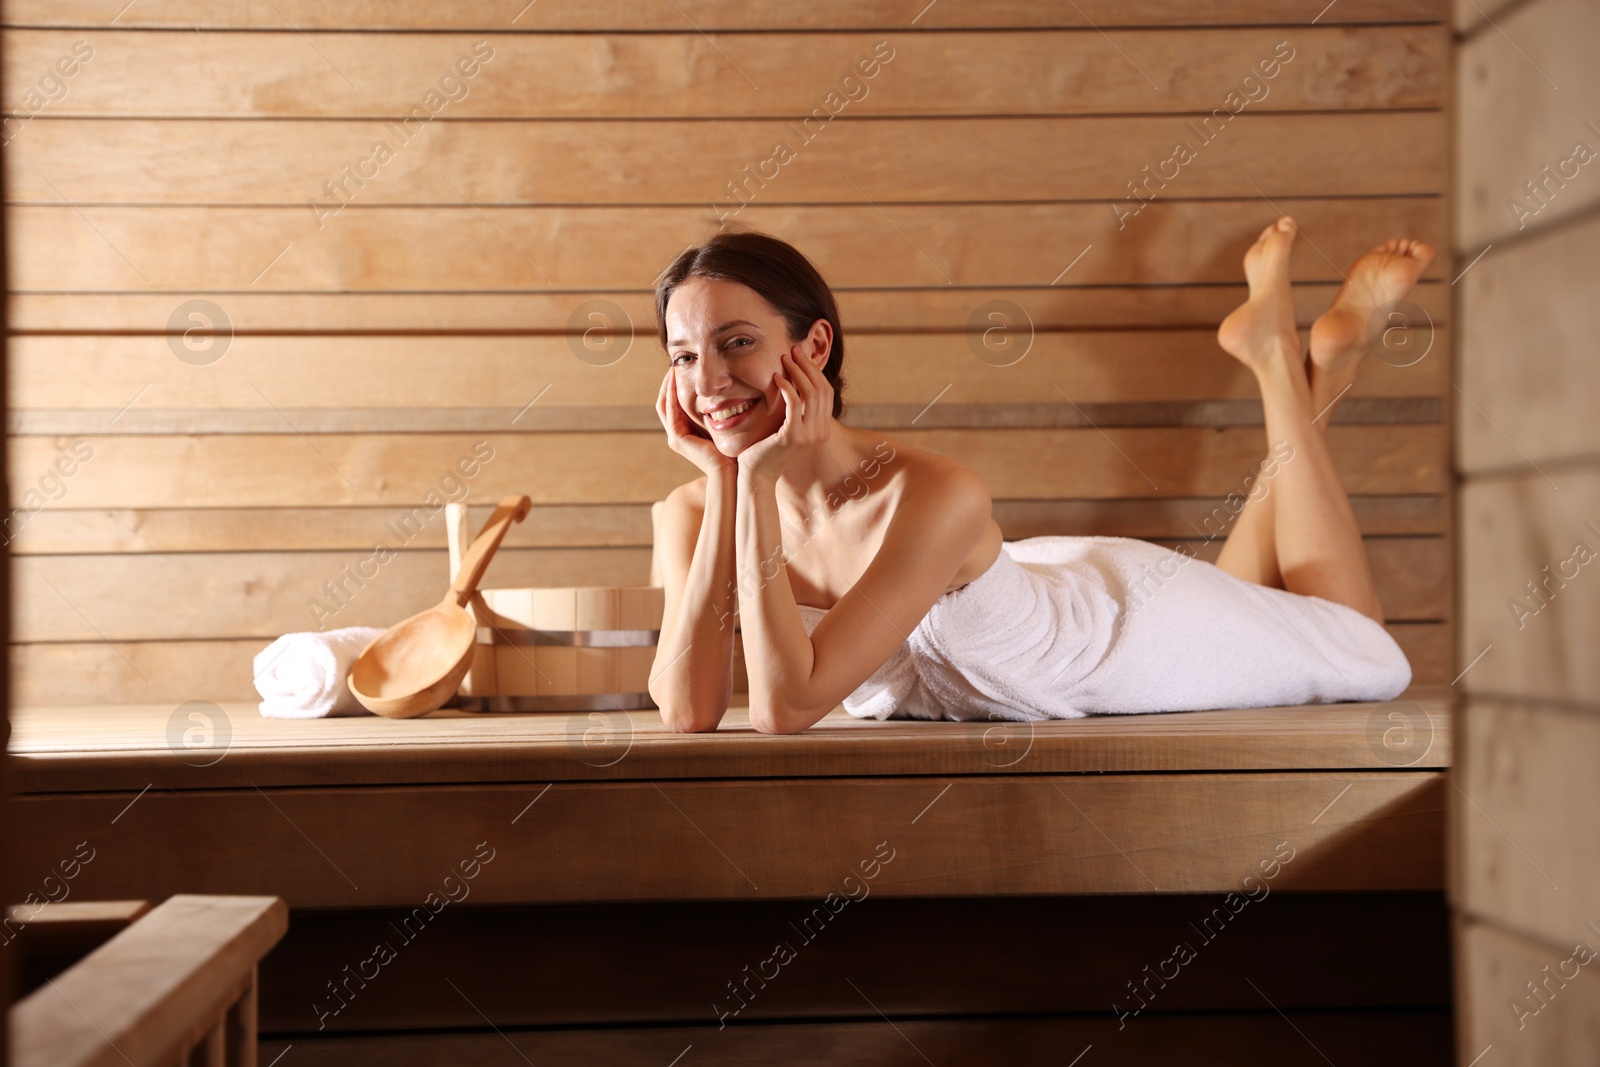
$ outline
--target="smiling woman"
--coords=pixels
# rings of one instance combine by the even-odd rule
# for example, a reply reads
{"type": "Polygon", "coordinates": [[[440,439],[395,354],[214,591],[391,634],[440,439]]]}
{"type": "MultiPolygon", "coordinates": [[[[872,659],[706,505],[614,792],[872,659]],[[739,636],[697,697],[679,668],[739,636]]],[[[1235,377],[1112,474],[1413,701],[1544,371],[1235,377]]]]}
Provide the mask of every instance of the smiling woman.
{"type": "Polygon", "coordinates": [[[764,732],[802,732],[840,704],[857,717],[1030,719],[1393,698],[1412,680],[1409,661],[1386,629],[1361,537],[1318,421],[1353,384],[1373,310],[1404,295],[1433,255],[1420,241],[1390,241],[1355,262],[1333,306],[1314,326],[1309,362],[1299,347],[1287,278],[1294,220],[1270,224],[1244,258],[1251,298],[1224,322],[1218,341],[1253,372],[1261,386],[1268,436],[1292,457],[1276,474],[1277,493],[1248,502],[1215,565],[1129,538],[1041,536],[1005,543],[984,480],[963,463],[839,421],[843,344],[835,300],[818,272],[792,246],[762,233],[724,231],[679,255],[656,282],[657,327],[668,358],[656,406],[670,446],[705,473],[668,495],[658,534],[665,608],[649,690],[669,728],[714,730],[731,700],[734,613],[740,617],[752,725],[764,732]],[[838,490],[871,465],[873,487],[841,501],[838,490]]]}
{"type": "Polygon", "coordinates": [[[725,232],[683,253],[664,271],[656,286],[659,334],[669,358],[657,406],[671,446],[706,474],[669,495],[662,522],[664,620],[650,689],[669,726],[685,730],[714,729],[727,707],[731,691],[734,611],[740,613],[754,724],[768,732],[803,730],[835,706],[890,657],[940,594],[981,574],[994,561],[1001,539],[982,480],[962,464],[841,423],[844,345],[835,299],[816,269],[795,248],[759,233],[725,232]],[[800,616],[800,605],[831,612],[823,642],[814,645],[800,616]],[[859,492],[861,471],[883,472],[873,492],[859,492]],[[784,528],[798,550],[785,554],[784,528]]]}

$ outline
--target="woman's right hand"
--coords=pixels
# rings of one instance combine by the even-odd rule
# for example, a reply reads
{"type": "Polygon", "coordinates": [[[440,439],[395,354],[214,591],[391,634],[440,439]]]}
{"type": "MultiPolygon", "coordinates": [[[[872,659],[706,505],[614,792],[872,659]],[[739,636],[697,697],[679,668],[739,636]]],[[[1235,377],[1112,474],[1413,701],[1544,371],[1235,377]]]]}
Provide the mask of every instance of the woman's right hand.
{"type": "Polygon", "coordinates": [[[691,421],[678,400],[675,385],[674,369],[670,364],[659,390],[656,411],[668,435],[670,448],[687,459],[709,477],[719,472],[737,475],[738,465],[736,459],[722,455],[708,435],[691,421]]]}

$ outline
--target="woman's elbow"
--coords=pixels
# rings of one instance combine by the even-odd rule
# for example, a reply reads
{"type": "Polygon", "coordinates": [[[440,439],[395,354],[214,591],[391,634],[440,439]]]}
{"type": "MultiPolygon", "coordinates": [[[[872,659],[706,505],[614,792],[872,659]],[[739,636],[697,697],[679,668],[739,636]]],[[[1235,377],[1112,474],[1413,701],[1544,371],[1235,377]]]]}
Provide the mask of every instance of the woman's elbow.
{"type": "Polygon", "coordinates": [[[690,705],[674,703],[670,701],[663,703],[657,698],[656,702],[661,715],[664,727],[670,732],[708,732],[717,730],[727,708],[696,708],[690,705]]]}
{"type": "Polygon", "coordinates": [[[749,720],[753,729],[764,734],[800,734],[816,721],[817,716],[808,716],[799,710],[771,704],[752,704],[749,709],[749,720]]]}

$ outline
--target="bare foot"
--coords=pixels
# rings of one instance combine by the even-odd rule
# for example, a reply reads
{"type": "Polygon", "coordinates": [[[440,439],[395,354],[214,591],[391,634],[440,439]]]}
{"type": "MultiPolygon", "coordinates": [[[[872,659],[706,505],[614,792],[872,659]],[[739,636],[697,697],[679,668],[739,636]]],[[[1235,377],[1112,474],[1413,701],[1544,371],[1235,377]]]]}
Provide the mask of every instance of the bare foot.
{"type": "Polygon", "coordinates": [[[1369,321],[1377,309],[1406,295],[1435,255],[1432,247],[1422,241],[1394,238],[1357,259],[1329,310],[1315,320],[1311,329],[1308,367],[1314,404],[1319,412],[1331,408],[1355,381],[1360,363],[1369,348],[1369,321]]]}
{"type": "Polygon", "coordinates": [[[1288,273],[1290,253],[1296,233],[1294,219],[1285,216],[1265,228],[1256,242],[1246,253],[1243,263],[1249,287],[1248,299],[1224,319],[1218,330],[1218,342],[1223,349],[1260,375],[1274,363],[1290,356],[1297,365],[1301,359],[1288,273]]]}

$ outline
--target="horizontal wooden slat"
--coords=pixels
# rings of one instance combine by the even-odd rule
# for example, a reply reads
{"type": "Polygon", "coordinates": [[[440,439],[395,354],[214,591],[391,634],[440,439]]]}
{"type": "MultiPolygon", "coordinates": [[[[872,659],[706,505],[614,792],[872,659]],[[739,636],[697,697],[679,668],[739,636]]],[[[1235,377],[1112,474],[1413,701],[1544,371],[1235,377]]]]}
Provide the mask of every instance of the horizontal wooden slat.
{"type": "MultiPolygon", "coordinates": [[[[256,702],[260,700],[251,683],[253,657],[268,644],[264,639],[240,640],[51,643],[9,646],[14,702],[42,706],[107,703],[166,702],[173,707],[192,699],[256,702]]],[[[1388,628],[1412,664],[1414,685],[1448,684],[1456,674],[1450,625],[1441,623],[1390,623],[1388,628]]],[[[735,656],[736,692],[741,660],[738,647],[735,656]]]]}
{"type": "MultiPolygon", "coordinates": [[[[1222,501],[1217,499],[1199,500],[1172,499],[1144,501],[994,501],[994,516],[1008,539],[1059,533],[1078,535],[1128,536],[1148,539],[1185,536],[1222,501]]],[[[1446,532],[1448,518],[1443,497],[1353,496],[1350,501],[1364,536],[1440,534],[1446,532]]]]}
{"type": "Polygon", "coordinates": [[[1309,6],[1277,0],[1227,0],[1198,7],[1183,0],[1089,0],[1064,6],[1054,0],[1005,0],[978,8],[947,4],[929,5],[926,9],[892,0],[797,0],[751,6],[738,0],[675,0],[674,10],[659,10],[622,0],[599,0],[579,6],[564,5],[487,7],[477,0],[394,0],[378,4],[328,6],[318,0],[276,0],[268,5],[248,0],[145,0],[127,9],[125,0],[14,0],[5,7],[6,26],[60,25],[96,28],[112,24],[129,27],[299,29],[606,30],[682,32],[686,27],[757,30],[867,28],[1050,27],[1310,23],[1440,21],[1447,13],[1442,0],[1344,0],[1321,14],[1309,6]]]}
{"type": "Polygon", "coordinates": [[[1391,623],[1387,628],[1406,656],[1413,670],[1413,684],[1424,685],[1447,684],[1457,676],[1456,661],[1454,657],[1453,626],[1451,622],[1437,623],[1391,623]]]}
{"type": "Polygon", "coordinates": [[[1600,695],[1600,659],[1593,654],[1595,634],[1600,631],[1600,599],[1593,562],[1600,551],[1600,515],[1594,504],[1600,497],[1600,465],[1550,470],[1551,482],[1535,471],[1512,477],[1467,480],[1460,489],[1462,645],[1463,688],[1469,692],[1522,695],[1557,701],[1588,700],[1600,695]]]}
{"type": "MultiPolygon", "coordinates": [[[[361,205],[626,204],[740,205],[723,183],[750,180],[747,197],[767,204],[1094,200],[1139,205],[1125,185],[1174,155],[1175,142],[1188,142],[1194,158],[1167,167],[1173,178],[1158,195],[1190,198],[1431,195],[1441,193],[1448,137],[1441,112],[1257,115],[1244,112],[1208,133],[1180,116],[880,119],[844,117],[810,139],[785,121],[774,120],[464,121],[437,124],[404,140],[379,121],[62,119],[34,118],[11,145],[8,197],[30,203],[294,204],[308,240],[317,230],[307,202],[324,196],[323,183],[341,178],[343,164],[377,175],[346,194],[361,205]],[[794,157],[769,165],[770,182],[756,173],[782,142],[794,157]],[[371,160],[378,142],[388,144],[386,162],[371,160]]],[[[336,216],[322,219],[324,229],[347,220],[336,216]]]]}
{"type": "MultiPolygon", "coordinates": [[[[102,293],[87,301],[78,293],[12,293],[7,321],[13,336],[30,333],[165,333],[176,307],[199,297],[224,302],[234,334],[307,332],[328,335],[422,332],[462,335],[566,330],[578,304],[599,294],[522,292],[518,293],[262,293],[231,291],[224,295],[196,290],[157,294],[102,293]]],[[[1163,286],[1157,300],[1150,289],[1121,286],[1074,288],[1070,272],[1058,286],[1027,289],[963,288],[883,289],[834,289],[842,320],[851,332],[965,331],[974,308],[993,300],[1006,300],[1025,308],[1036,330],[1214,327],[1248,295],[1243,283],[1163,286]]],[[[1297,323],[1305,328],[1331,304],[1339,283],[1301,281],[1293,287],[1297,323]]],[[[653,335],[654,309],[648,291],[611,291],[604,294],[646,335],[653,335]]],[[[1421,282],[1410,296],[1437,326],[1448,325],[1450,310],[1447,286],[1440,280],[1421,282]]]]}
{"type": "Polygon", "coordinates": [[[1457,242],[1473,256],[1483,245],[1530,232],[1600,205],[1600,187],[1589,164],[1600,147],[1600,118],[1594,103],[1600,96],[1600,73],[1589,44],[1600,37],[1600,10],[1585,0],[1541,0],[1517,5],[1462,45],[1455,65],[1458,90],[1455,116],[1461,193],[1455,200],[1457,242]]]}
{"type": "MultiPolygon", "coordinates": [[[[719,1027],[706,1025],[546,1031],[480,1032],[265,1039],[260,1046],[263,1063],[292,1048],[309,1063],[335,1062],[352,1067],[414,1067],[449,1062],[495,1067],[523,1067],[530,1062],[601,1063],[669,1063],[686,1052],[707,1067],[760,1063],[780,1067],[825,1062],[843,1067],[882,1067],[934,1063],[942,1067],[975,1067],[1000,1061],[1020,1067],[1061,1063],[1094,1047],[1096,1067],[1140,1067],[1181,1054],[1194,1062],[1223,1062],[1235,1058],[1287,1067],[1326,1067],[1326,1063],[1359,1063],[1373,1067],[1448,1067],[1452,1028],[1446,1012],[1249,1012],[1142,1019],[1121,1032],[1111,1017],[888,1019],[719,1027]]],[[[877,997],[864,987],[852,1008],[870,1010],[877,997]]],[[[754,958],[772,959],[771,945],[754,958]]]]}
{"type": "Polygon", "coordinates": [[[1381,538],[1368,541],[1370,557],[1385,617],[1400,620],[1444,619],[1453,617],[1454,543],[1448,538],[1381,538]]]}
{"type": "Polygon", "coordinates": [[[254,656],[268,644],[260,639],[246,640],[130,643],[113,644],[106,642],[6,646],[12,674],[13,700],[43,705],[156,702],[170,702],[174,707],[190,699],[260,701],[252,683],[254,656]]]}
{"type": "MultiPolygon", "coordinates": [[[[93,55],[47,112],[51,117],[397,117],[410,115],[433,90],[440,119],[805,116],[924,115],[1123,113],[1133,99],[1146,112],[1283,111],[1438,107],[1448,32],[1441,26],[1124,31],[1107,38],[1092,30],[930,34],[770,33],[760,37],[760,63],[747,61],[748,38],[702,36],[685,25],[682,33],[642,35],[321,34],[313,50],[296,33],[98,32],[93,55]]],[[[4,109],[11,111],[82,35],[72,30],[21,30],[6,35],[4,109]]]]}
{"type": "Polygon", "coordinates": [[[859,720],[837,709],[812,730],[781,739],[751,731],[745,707],[731,707],[717,734],[670,734],[654,710],[610,714],[608,730],[575,739],[572,729],[597,725],[584,714],[473,714],[449,709],[404,722],[371,715],[309,720],[265,719],[254,702],[212,704],[211,742],[227,753],[225,761],[171,739],[168,730],[175,717],[188,728],[199,724],[165,704],[19,708],[12,743],[22,792],[61,793],[97,788],[213,789],[221,787],[383,784],[653,778],[737,778],[884,775],[1194,771],[1393,770],[1402,754],[1413,771],[1450,766],[1451,692],[1447,687],[1414,687],[1394,702],[1088,718],[1011,725],[1003,738],[995,723],[859,720]],[[1374,721],[1387,730],[1404,720],[1416,748],[1406,752],[1373,733],[1374,721]]]}
{"type": "Polygon", "coordinates": [[[1600,1038],[1595,1029],[1595,1019],[1600,1016],[1600,982],[1592,959],[1599,923],[1570,929],[1565,937],[1551,941],[1529,940],[1490,923],[1467,920],[1457,923],[1454,943],[1460,1002],[1457,1012],[1461,1059],[1493,1050],[1484,1060],[1511,1067],[1538,1067],[1559,1063],[1591,1063],[1600,1061],[1600,1038]]]}
{"type": "MultiPolygon", "coordinates": [[[[1585,923],[1598,920],[1592,905],[1600,896],[1600,873],[1591,843],[1600,835],[1600,809],[1594,804],[1594,768],[1600,757],[1600,709],[1472,696],[1456,714],[1462,736],[1451,820],[1453,843],[1452,901],[1462,913],[1487,918],[1506,928],[1557,944],[1571,945],[1573,938],[1585,936],[1585,923]]],[[[1586,938],[1592,946],[1598,936],[1591,932],[1586,938]]]]}
{"type": "MultiPolygon", "coordinates": [[[[343,553],[303,552],[41,556],[19,558],[13,565],[13,641],[28,642],[273,638],[285,632],[357,625],[387,627],[436,603],[451,576],[442,550],[405,550],[380,563],[372,545],[402,547],[406,543],[390,530],[375,525],[366,549],[343,553]]],[[[502,548],[482,582],[488,588],[648,584],[649,548],[502,548]]],[[[1442,538],[1376,538],[1368,541],[1368,553],[1388,619],[1403,621],[1443,618],[1447,590],[1449,548],[1442,538]]],[[[1176,541],[1206,560],[1215,560],[1223,541],[1176,541]]]]}
{"type": "Polygon", "coordinates": [[[905,857],[883,867],[871,891],[885,897],[1062,893],[1226,892],[1287,839],[1296,857],[1281,867],[1272,888],[1295,890],[1439,889],[1443,882],[1443,772],[1326,772],[969,776],[943,784],[935,778],[773,778],[657,783],[628,781],[389,788],[238,789],[148,792],[135,803],[133,791],[17,797],[16,853],[23,869],[36,869],[83,838],[83,827],[118,820],[115,837],[75,879],[76,892],[165,896],[180,885],[215,894],[250,887],[301,908],[415,905],[481,841],[496,849],[492,867],[472,887],[473,904],[684,899],[822,899],[880,841],[904,842],[905,857]],[[173,826],[184,826],[184,849],[170,848],[173,826]],[[608,827],[607,847],[595,848],[595,827],[608,827]],[[1094,826],[1118,829],[1111,846],[1094,826]],[[157,850],[165,862],[145,862],[157,850]]]}
{"type": "Polygon", "coordinates": [[[1457,395],[1459,464],[1468,473],[1600,455],[1600,427],[1585,402],[1600,392],[1600,362],[1594,359],[1593,339],[1600,331],[1600,307],[1594,299],[1592,279],[1600,269],[1600,215],[1552,229],[1509,247],[1491,249],[1460,281],[1463,322],[1457,395]],[[1548,308],[1548,313],[1529,315],[1530,305],[1548,308]]]}
{"type": "MultiPolygon", "coordinates": [[[[205,340],[202,369],[174,355],[191,352],[182,337],[30,337],[13,339],[9,352],[8,406],[13,418],[34,408],[75,410],[110,421],[138,393],[138,409],[256,410],[281,425],[275,409],[326,411],[397,409],[504,409],[503,426],[537,396],[539,405],[523,417],[531,420],[553,409],[623,408],[659,426],[653,407],[668,361],[653,333],[640,330],[625,349],[582,358],[589,350],[581,337],[469,338],[386,338],[214,337],[205,340]]],[[[1020,323],[1003,367],[979,357],[987,351],[980,330],[969,334],[875,334],[853,339],[846,346],[844,399],[849,406],[911,404],[920,412],[936,394],[944,406],[1051,403],[1056,405],[1258,399],[1261,391],[1251,371],[1218,348],[1214,331],[1033,332],[1020,323]]],[[[1439,357],[1402,367],[1371,358],[1348,397],[1439,397],[1448,392],[1447,338],[1433,331],[1439,357]]]]}
{"type": "MultiPolygon", "coordinates": [[[[513,427],[516,432],[583,431],[657,431],[661,421],[648,404],[588,406],[540,404],[536,407],[406,407],[148,408],[138,404],[125,410],[60,408],[10,411],[6,428],[13,434],[65,437],[112,432],[122,435],[151,434],[308,434],[465,433],[488,426],[513,427]]],[[[1265,417],[1259,400],[1077,403],[967,403],[939,401],[935,407],[921,399],[908,403],[846,404],[848,422],[886,430],[918,429],[1041,428],[1168,426],[1262,426],[1265,417]]],[[[1427,424],[1444,422],[1448,403],[1444,397],[1405,398],[1347,397],[1326,421],[1331,424],[1427,424]]]]}
{"type": "MultiPolygon", "coordinates": [[[[470,485],[478,500],[525,492],[538,504],[649,503],[698,475],[693,466],[666,447],[662,433],[583,433],[505,434],[487,430],[481,435],[416,434],[328,435],[295,438],[253,435],[100,437],[82,439],[94,456],[76,469],[62,498],[79,508],[262,507],[396,504],[408,509],[418,504],[479,447],[484,459],[470,485]]],[[[1259,427],[897,431],[886,440],[961,459],[985,478],[995,499],[1141,498],[1221,495],[1238,490],[1241,480],[1255,469],[1267,447],[1259,427]]],[[[1448,487],[1448,436],[1444,426],[1334,426],[1328,429],[1329,444],[1347,492],[1358,494],[1440,493],[1448,487]]],[[[15,437],[8,458],[12,486],[33,485],[73,443],[64,439],[15,437]]]]}
{"type": "MultiPolygon", "coordinates": [[[[51,508],[35,513],[9,547],[14,555],[69,553],[89,554],[106,553],[355,550],[369,552],[384,523],[395,519],[390,510],[375,508],[216,508],[129,510],[59,510],[51,508]]],[[[501,551],[521,548],[648,547],[653,543],[649,504],[619,505],[550,505],[533,508],[524,521],[509,527],[501,551]]],[[[1432,522],[1439,497],[1391,502],[1391,498],[1371,498],[1383,515],[1367,521],[1405,524],[1404,531],[1381,528],[1372,532],[1434,532],[1412,527],[1432,522]]],[[[441,508],[430,520],[412,528],[409,548],[441,549],[447,546],[445,511],[441,508]]],[[[494,509],[490,503],[469,506],[469,526],[476,532],[494,509]]]]}
{"type": "MultiPolygon", "coordinates": [[[[373,545],[404,547],[403,537],[377,525],[364,552],[231,553],[33,557],[12,573],[19,615],[11,633],[14,641],[94,640],[97,629],[108,640],[274,637],[286,632],[358,625],[387,627],[438,602],[451,581],[444,550],[398,551],[381,563],[373,545]],[[116,588],[114,599],[102,594],[116,588]]],[[[648,584],[648,548],[546,548],[498,551],[481,584],[486,588],[648,584]]]]}
{"type": "MultiPolygon", "coordinates": [[[[394,517],[387,509],[319,508],[86,510],[49,507],[33,514],[9,546],[12,555],[248,551],[371,550],[374,531],[394,517]]],[[[1131,501],[999,501],[994,504],[994,516],[1008,539],[1050,534],[1124,536],[1150,539],[1188,535],[1224,501],[1219,498],[1131,501]]],[[[648,505],[547,505],[534,508],[522,523],[511,526],[503,543],[506,548],[563,547],[647,547],[653,542],[648,505]]],[[[1394,497],[1354,497],[1351,502],[1363,534],[1374,536],[1442,534],[1446,529],[1445,497],[1432,496],[1394,497]]],[[[408,548],[443,548],[446,544],[442,510],[438,519],[414,529],[408,548]]],[[[488,504],[470,506],[470,527],[480,528],[493,508],[488,504]]]]}
{"type": "MultiPolygon", "coordinates": [[[[9,208],[14,249],[10,284],[24,291],[206,290],[227,315],[232,290],[475,291],[528,292],[557,286],[575,291],[553,299],[563,332],[582,303],[619,289],[646,289],[677,253],[714,232],[716,214],[709,208],[613,207],[434,208],[349,209],[318,231],[305,207],[82,208],[59,205],[9,208]]],[[[1026,286],[1238,284],[1243,254],[1279,209],[1294,215],[1308,239],[1290,264],[1295,281],[1337,281],[1350,262],[1382,240],[1402,234],[1440,244],[1444,221],[1441,202],[1433,197],[1307,200],[1254,198],[1221,202],[1155,201],[1122,227],[1105,204],[856,205],[746,209],[737,221],[794,242],[834,287],[1026,286]]],[[[989,295],[949,296],[960,329],[989,295]]],[[[1057,293],[1045,287],[1017,301],[1032,318],[1036,300],[1046,321],[1057,293]]],[[[155,327],[164,331],[186,297],[174,294],[155,327]]],[[[654,333],[653,304],[633,324],[654,333]]],[[[1136,308],[1156,302],[1145,289],[1136,308]]],[[[1437,278],[1443,268],[1438,261],[1427,272],[1437,278]]]]}

